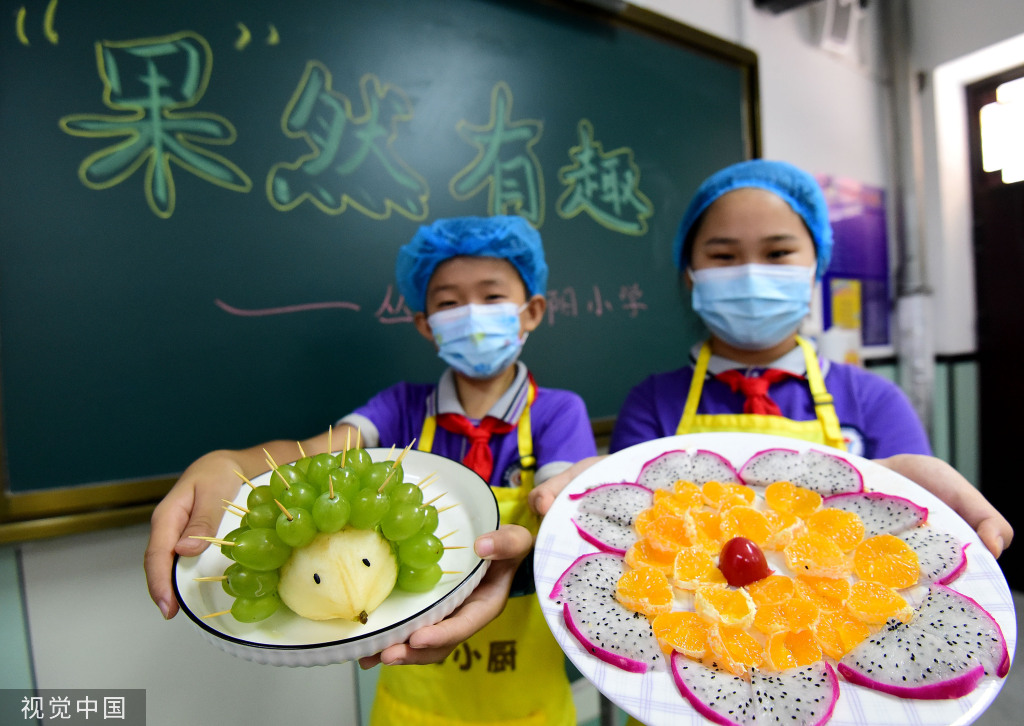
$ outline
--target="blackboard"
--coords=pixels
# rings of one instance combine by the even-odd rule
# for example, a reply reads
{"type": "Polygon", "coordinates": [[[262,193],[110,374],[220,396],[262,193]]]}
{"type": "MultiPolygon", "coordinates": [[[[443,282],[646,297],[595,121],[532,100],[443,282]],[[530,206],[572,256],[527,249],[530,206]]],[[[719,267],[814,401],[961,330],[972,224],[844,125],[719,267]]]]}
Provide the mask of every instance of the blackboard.
{"type": "Polygon", "coordinates": [[[395,380],[434,381],[442,366],[409,322],[409,311],[392,286],[395,252],[424,223],[447,216],[517,213],[541,229],[551,270],[546,321],[528,342],[523,356],[542,385],[581,392],[595,422],[613,417],[628,388],[650,372],[677,367],[699,333],[670,258],[671,237],[698,180],[722,165],[759,154],[756,55],[631,5],[616,13],[583,4],[524,0],[212,2],[141,3],[134,0],[1,1],[5,30],[0,52],[0,355],[4,488],[0,525],[142,504],[158,498],[185,466],[207,450],[314,434],[395,380]]]}

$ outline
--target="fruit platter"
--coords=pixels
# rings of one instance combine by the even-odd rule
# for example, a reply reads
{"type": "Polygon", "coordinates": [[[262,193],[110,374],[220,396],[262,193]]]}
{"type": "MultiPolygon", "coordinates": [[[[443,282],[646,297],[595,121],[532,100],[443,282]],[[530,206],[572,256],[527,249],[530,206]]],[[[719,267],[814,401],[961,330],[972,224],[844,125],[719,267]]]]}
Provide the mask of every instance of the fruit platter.
{"type": "Polygon", "coordinates": [[[439,621],[458,608],[482,579],[489,564],[475,555],[474,539],[499,527],[499,511],[493,494],[479,476],[457,462],[426,452],[372,448],[318,455],[278,466],[242,484],[233,501],[225,501],[225,514],[212,544],[197,557],[176,557],[172,583],[182,609],[208,642],[235,656],[260,663],[288,666],[324,665],[362,658],[404,641],[416,630],[439,621]]]}
{"type": "Polygon", "coordinates": [[[789,724],[793,726],[846,726],[902,722],[932,726],[969,725],[990,705],[1004,684],[1017,640],[1012,596],[999,567],[972,529],[939,499],[907,479],[871,461],[829,448],[775,436],[736,433],[676,436],[643,443],[604,458],[581,474],[559,495],[543,521],[535,551],[535,580],[545,620],[572,663],[611,701],[644,724],[789,724]]]}

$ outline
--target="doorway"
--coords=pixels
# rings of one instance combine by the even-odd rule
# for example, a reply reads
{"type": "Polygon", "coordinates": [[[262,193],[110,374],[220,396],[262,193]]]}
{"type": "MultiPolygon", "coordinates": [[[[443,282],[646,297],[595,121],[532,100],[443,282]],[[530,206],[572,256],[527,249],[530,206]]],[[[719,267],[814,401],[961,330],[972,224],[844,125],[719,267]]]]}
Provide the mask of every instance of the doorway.
{"type": "Polygon", "coordinates": [[[980,116],[983,107],[995,102],[997,89],[1010,81],[1024,77],[1024,65],[966,86],[969,139],[970,177],[973,220],[973,247],[975,275],[979,380],[980,441],[979,472],[983,494],[1010,520],[1018,536],[1017,543],[1003,554],[999,563],[1012,589],[1024,589],[1024,521],[1019,479],[1015,472],[1013,452],[1018,451],[1024,426],[1015,414],[1024,411],[1024,377],[1020,371],[1024,355],[1024,181],[1004,182],[1002,170],[984,171],[980,116]]]}

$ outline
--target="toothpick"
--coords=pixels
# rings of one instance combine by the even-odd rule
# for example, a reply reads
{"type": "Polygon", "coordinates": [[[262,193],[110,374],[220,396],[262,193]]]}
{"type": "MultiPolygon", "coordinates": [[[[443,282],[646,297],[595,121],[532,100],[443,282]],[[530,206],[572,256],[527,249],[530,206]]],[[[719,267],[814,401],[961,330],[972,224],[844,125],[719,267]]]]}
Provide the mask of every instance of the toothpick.
{"type": "Polygon", "coordinates": [[[439,495],[426,503],[427,505],[431,505],[438,500],[447,494],[447,492],[444,492],[439,495]]]}
{"type": "Polygon", "coordinates": [[[219,576],[211,576],[197,577],[193,578],[194,581],[199,582],[220,581],[224,581],[228,579],[226,575],[219,576]]]}
{"type": "Polygon", "coordinates": [[[191,535],[190,538],[197,539],[205,541],[222,546],[232,546],[236,545],[236,542],[220,539],[213,537],[199,536],[195,535],[191,535]]]}
{"type": "Polygon", "coordinates": [[[455,507],[459,506],[459,503],[456,503],[452,504],[437,510],[438,514],[442,513],[455,507]]]}
{"type": "Polygon", "coordinates": [[[398,466],[408,453],[414,443],[410,443],[401,453],[393,464],[378,490],[378,492],[384,491],[383,490],[394,474],[398,466]]]}
{"type": "Polygon", "coordinates": [[[341,465],[343,469],[346,464],[347,451],[351,446],[351,428],[349,425],[346,429],[346,444],[345,448],[342,453],[342,463],[341,465]]]}
{"type": "Polygon", "coordinates": [[[329,476],[328,475],[329,491],[329,500],[334,501],[336,497],[335,496],[333,484],[333,477],[329,476]]]}
{"type": "Polygon", "coordinates": [[[255,485],[244,475],[237,470],[233,470],[236,475],[252,488],[255,489],[255,485]]]}
{"type": "Polygon", "coordinates": [[[228,609],[229,610],[225,610],[208,614],[209,615],[202,616],[202,618],[206,619],[215,617],[223,615],[230,614],[232,610],[228,609]]]}
{"type": "Polygon", "coordinates": [[[269,452],[266,448],[262,448],[265,453],[267,462],[271,465],[272,468],[276,470],[278,467],[278,465],[269,452]]]}
{"type": "Polygon", "coordinates": [[[392,457],[394,453],[395,445],[393,444],[386,458],[386,461],[391,461],[391,457],[392,457]]]}
{"type": "Polygon", "coordinates": [[[442,540],[443,540],[452,535],[456,533],[459,530],[454,530],[452,531],[447,534],[440,537],[438,538],[442,540]]]}
{"type": "Polygon", "coordinates": [[[425,489],[426,487],[431,485],[435,481],[430,481],[434,478],[438,476],[436,472],[433,472],[418,483],[418,485],[421,489],[425,489]]]}
{"type": "Polygon", "coordinates": [[[227,506],[222,507],[223,510],[241,518],[245,516],[244,514],[234,510],[227,506]]]}
{"type": "Polygon", "coordinates": [[[301,442],[297,441],[297,445],[300,453],[300,458],[304,458],[307,456],[306,455],[302,446],[301,442]]]}
{"type": "Polygon", "coordinates": [[[356,448],[361,448],[361,427],[357,427],[356,448]]]}
{"type": "Polygon", "coordinates": [[[229,500],[221,498],[223,502],[230,507],[241,511],[246,514],[250,513],[248,509],[229,500]]]}
{"type": "Polygon", "coordinates": [[[333,453],[333,445],[332,441],[333,433],[333,425],[329,425],[328,436],[328,446],[327,453],[333,453]]]}
{"type": "Polygon", "coordinates": [[[463,574],[462,571],[448,571],[442,570],[442,575],[456,575],[463,574]]]}
{"type": "Polygon", "coordinates": [[[281,502],[276,499],[274,501],[284,514],[289,521],[293,521],[293,516],[281,502]]]}
{"type": "Polygon", "coordinates": [[[447,550],[465,549],[467,547],[465,546],[447,546],[442,549],[447,550]]]}

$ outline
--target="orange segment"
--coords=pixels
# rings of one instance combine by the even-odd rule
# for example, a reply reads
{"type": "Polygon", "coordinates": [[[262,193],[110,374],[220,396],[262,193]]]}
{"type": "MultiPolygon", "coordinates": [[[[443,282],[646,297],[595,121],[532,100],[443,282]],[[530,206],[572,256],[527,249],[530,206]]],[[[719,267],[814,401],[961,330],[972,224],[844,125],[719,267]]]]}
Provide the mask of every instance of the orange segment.
{"type": "Polygon", "coordinates": [[[623,559],[630,568],[653,567],[662,571],[668,576],[672,573],[674,558],[671,553],[664,553],[654,549],[646,539],[640,539],[628,548],[623,559]]]}
{"type": "Polygon", "coordinates": [[[645,529],[644,536],[653,550],[666,554],[674,555],[680,548],[693,544],[690,533],[690,528],[686,519],[676,516],[669,515],[659,517],[650,523],[645,529]]]}
{"type": "Polygon", "coordinates": [[[665,513],[660,508],[653,506],[638,513],[634,518],[633,526],[639,536],[644,537],[647,529],[653,521],[665,513]]]}
{"type": "Polygon", "coordinates": [[[664,573],[659,569],[652,567],[642,567],[625,572],[619,579],[616,590],[616,599],[624,606],[635,612],[640,612],[652,618],[672,609],[674,598],[672,587],[664,573]]]}
{"type": "Polygon", "coordinates": [[[753,627],[766,635],[770,635],[788,630],[788,624],[784,608],[784,603],[767,603],[758,606],[753,621],[753,627]]]}
{"type": "Polygon", "coordinates": [[[919,559],[913,549],[904,541],[890,534],[882,534],[868,538],[858,545],[854,552],[854,569],[857,575],[864,580],[874,581],[898,589],[910,587],[916,583],[920,575],[919,559]]]}
{"type": "Polygon", "coordinates": [[[694,601],[696,612],[709,622],[715,622],[730,627],[745,628],[750,626],[753,622],[755,614],[757,608],[748,592],[742,588],[736,589],[717,584],[701,584],[696,588],[694,601]]]}
{"type": "Polygon", "coordinates": [[[816,577],[804,575],[797,578],[796,586],[801,595],[818,603],[820,608],[826,610],[834,610],[842,607],[849,596],[851,586],[849,580],[842,578],[816,577]]]}
{"type": "Polygon", "coordinates": [[[783,551],[788,566],[795,574],[837,578],[845,576],[849,569],[847,558],[840,548],[831,540],[819,534],[807,532],[796,537],[783,551]]]}
{"type": "Polygon", "coordinates": [[[808,530],[822,535],[832,540],[846,553],[852,550],[864,539],[865,526],[857,513],[831,508],[824,508],[810,514],[805,520],[808,530]]]}
{"type": "Polygon", "coordinates": [[[804,530],[805,526],[802,520],[793,514],[786,512],[781,512],[771,509],[767,509],[762,512],[771,527],[771,533],[765,544],[765,548],[778,551],[784,549],[792,540],[796,536],[804,530]]]}
{"type": "Polygon", "coordinates": [[[735,537],[744,537],[754,542],[760,547],[764,547],[773,532],[771,524],[762,512],[748,505],[735,505],[720,513],[720,529],[723,540],[727,541],[735,537]]]}
{"type": "Polygon", "coordinates": [[[652,620],[652,630],[663,650],[667,654],[675,650],[689,657],[696,659],[703,658],[708,649],[708,637],[709,625],[694,612],[673,611],[659,615],[652,620]]]}
{"type": "Polygon", "coordinates": [[[822,499],[820,494],[811,490],[795,485],[790,482],[783,481],[773,483],[766,488],[764,494],[766,503],[769,508],[780,512],[792,514],[799,517],[806,517],[821,507],[822,499]]]}
{"type": "Polygon", "coordinates": [[[800,597],[793,597],[780,604],[789,629],[794,632],[798,632],[811,629],[818,620],[820,609],[816,603],[808,599],[800,597]]]}
{"type": "Polygon", "coordinates": [[[773,574],[745,587],[758,607],[769,604],[783,602],[793,596],[795,588],[792,578],[779,574],[773,574]]]}
{"type": "Polygon", "coordinates": [[[810,631],[798,632],[779,632],[769,637],[765,647],[765,662],[773,668],[780,671],[809,665],[821,659],[822,653],[821,648],[810,631]]]}
{"type": "Polygon", "coordinates": [[[682,547],[677,553],[674,559],[672,573],[675,586],[682,589],[693,590],[701,583],[709,583],[726,584],[726,579],[717,566],[714,556],[706,549],[699,546],[682,547]]]}
{"type": "Polygon", "coordinates": [[[871,633],[868,626],[858,620],[845,609],[834,611],[822,611],[813,629],[814,636],[822,651],[829,656],[838,660],[871,633]]]}
{"type": "Polygon", "coordinates": [[[715,663],[721,667],[735,674],[742,674],[752,667],[759,667],[764,661],[764,649],[760,642],[741,628],[724,626],[714,622],[709,628],[708,635],[708,646],[715,663]]]}
{"type": "Polygon", "coordinates": [[[748,505],[753,503],[756,497],[756,492],[750,487],[733,482],[724,482],[710,481],[705,483],[701,489],[704,502],[714,508],[720,510],[732,506],[744,504],[748,505]]]}
{"type": "Polygon", "coordinates": [[[896,618],[908,623],[913,616],[913,610],[904,598],[894,589],[880,583],[866,580],[858,580],[852,584],[850,595],[847,601],[847,608],[861,622],[875,625],[883,624],[890,618],[896,618]]]}
{"type": "Polygon", "coordinates": [[[718,512],[705,510],[693,510],[687,514],[687,520],[690,526],[691,537],[693,543],[714,551],[717,555],[724,540],[722,536],[720,525],[720,518],[718,512]]]}

